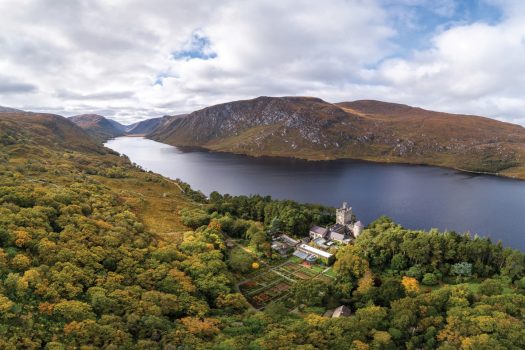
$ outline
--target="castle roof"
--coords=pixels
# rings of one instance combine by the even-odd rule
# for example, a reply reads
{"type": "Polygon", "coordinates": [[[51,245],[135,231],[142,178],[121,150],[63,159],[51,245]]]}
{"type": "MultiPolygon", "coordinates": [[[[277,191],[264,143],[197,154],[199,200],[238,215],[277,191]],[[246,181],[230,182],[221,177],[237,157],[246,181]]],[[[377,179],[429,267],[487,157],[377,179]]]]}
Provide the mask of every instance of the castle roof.
{"type": "Polygon", "coordinates": [[[313,232],[323,237],[327,234],[328,230],[328,229],[321,227],[317,226],[313,226],[310,230],[310,232],[313,232]]]}
{"type": "Polygon", "coordinates": [[[339,241],[343,241],[345,239],[345,235],[344,234],[332,231],[331,230],[329,237],[332,240],[339,241]]]}

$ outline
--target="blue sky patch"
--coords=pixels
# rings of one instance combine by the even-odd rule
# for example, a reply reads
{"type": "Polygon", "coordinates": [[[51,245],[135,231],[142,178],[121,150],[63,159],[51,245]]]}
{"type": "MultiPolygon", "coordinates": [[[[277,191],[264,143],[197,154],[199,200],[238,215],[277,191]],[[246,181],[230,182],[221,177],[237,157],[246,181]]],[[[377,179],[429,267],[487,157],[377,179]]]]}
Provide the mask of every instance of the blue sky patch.
{"type": "Polygon", "coordinates": [[[415,50],[420,50],[427,49],[432,45],[431,39],[435,34],[455,26],[472,24],[476,22],[485,23],[492,25],[499,23],[503,18],[502,10],[488,1],[478,0],[464,0],[460,1],[450,0],[417,0],[402,2],[404,1],[382,0],[386,9],[391,15],[391,20],[394,27],[398,32],[394,40],[399,49],[393,55],[400,57],[408,55],[415,50]]]}
{"type": "Polygon", "coordinates": [[[190,40],[185,44],[183,49],[172,52],[172,58],[178,60],[185,59],[183,60],[198,59],[207,60],[216,58],[217,54],[212,50],[211,46],[211,42],[209,38],[195,31],[192,35],[190,40]]]}

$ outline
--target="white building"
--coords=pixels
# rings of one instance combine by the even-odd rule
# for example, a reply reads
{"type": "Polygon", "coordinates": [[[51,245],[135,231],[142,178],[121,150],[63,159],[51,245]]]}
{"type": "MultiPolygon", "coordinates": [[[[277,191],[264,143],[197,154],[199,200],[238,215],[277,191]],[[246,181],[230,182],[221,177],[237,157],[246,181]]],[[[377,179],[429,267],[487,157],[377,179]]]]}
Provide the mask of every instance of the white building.
{"type": "Polygon", "coordinates": [[[297,251],[307,253],[305,254],[310,254],[315,256],[321,260],[326,264],[329,265],[333,262],[334,258],[334,255],[325,251],[310,246],[305,244],[301,244],[297,246],[297,251]]]}

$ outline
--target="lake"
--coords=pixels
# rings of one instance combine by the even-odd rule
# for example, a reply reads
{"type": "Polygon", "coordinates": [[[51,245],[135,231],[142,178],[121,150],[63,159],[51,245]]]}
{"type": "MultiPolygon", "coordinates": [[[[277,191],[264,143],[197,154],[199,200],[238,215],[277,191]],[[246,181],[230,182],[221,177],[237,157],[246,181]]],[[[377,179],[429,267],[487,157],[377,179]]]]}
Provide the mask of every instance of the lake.
{"type": "Polygon", "coordinates": [[[387,215],[407,228],[418,229],[436,228],[489,236],[494,242],[501,240],[505,245],[525,252],[525,182],[492,176],[476,175],[437,167],[373,163],[349,160],[323,161],[308,161],[285,158],[256,158],[239,155],[178,148],[139,137],[121,137],[107,142],[106,146],[125,155],[144,168],[174,179],[179,178],[207,195],[215,190],[223,194],[241,195],[258,194],[310,203],[316,203],[338,207],[344,200],[353,208],[354,212],[365,225],[382,215],[387,215]]]}

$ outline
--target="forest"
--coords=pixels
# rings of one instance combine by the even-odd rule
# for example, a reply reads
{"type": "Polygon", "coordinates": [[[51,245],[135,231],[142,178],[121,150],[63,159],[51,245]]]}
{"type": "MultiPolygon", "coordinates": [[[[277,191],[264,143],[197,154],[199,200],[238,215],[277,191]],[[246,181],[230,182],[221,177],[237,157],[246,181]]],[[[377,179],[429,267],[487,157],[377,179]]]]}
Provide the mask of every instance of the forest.
{"type": "Polygon", "coordinates": [[[334,282],[320,283],[308,280],[295,284],[289,295],[293,308],[280,302],[271,303],[262,311],[253,309],[236,287],[240,275],[252,272],[227,243],[232,239],[244,240],[260,257],[272,261],[268,237],[275,232],[284,232],[299,238],[306,235],[311,224],[324,225],[334,221],[333,208],[255,196],[231,196],[214,192],[207,198],[180,181],[173,181],[140,169],[128,160],[109,151],[69,149],[61,145],[40,146],[31,143],[31,134],[26,134],[23,139],[10,138],[9,142],[0,142],[0,349],[253,349],[521,349],[525,348],[525,255],[484,238],[451,232],[407,230],[384,216],[371,223],[355,242],[338,250],[334,267],[334,282]],[[323,318],[323,310],[339,305],[347,305],[352,313],[349,317],[323,318]]]}

